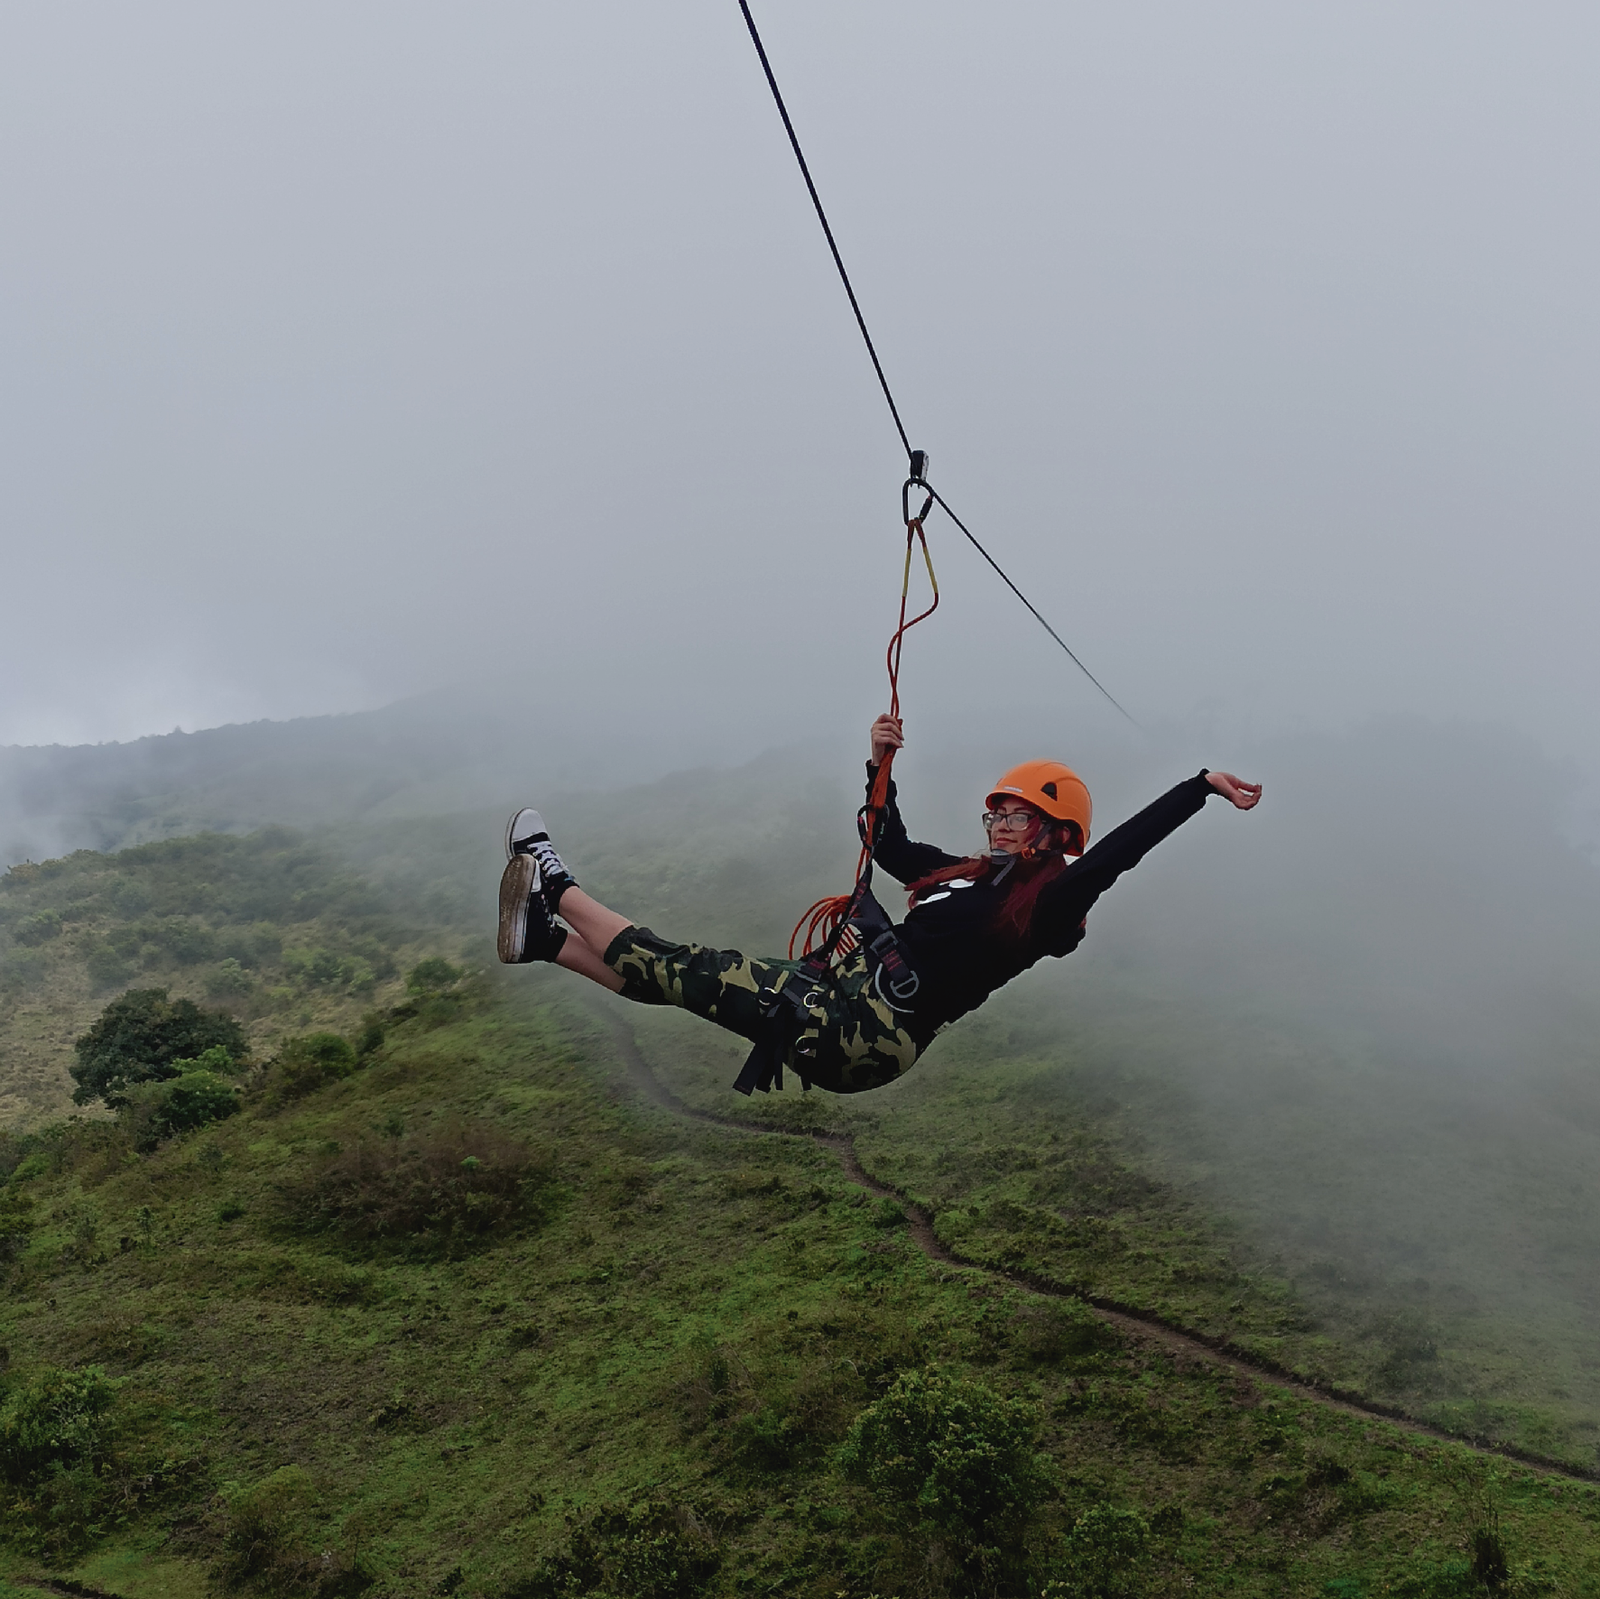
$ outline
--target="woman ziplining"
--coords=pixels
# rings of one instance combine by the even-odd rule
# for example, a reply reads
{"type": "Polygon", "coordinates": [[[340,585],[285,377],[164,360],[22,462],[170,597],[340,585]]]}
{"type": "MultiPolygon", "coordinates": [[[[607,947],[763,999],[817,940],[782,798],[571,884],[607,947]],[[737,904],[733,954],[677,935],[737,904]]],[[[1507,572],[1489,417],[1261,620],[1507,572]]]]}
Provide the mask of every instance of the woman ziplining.
{"type": "Polygon", "coordinates": [[[537,811],[519,809],[508,824],[499,903],[498,954],[504,963],[553,962],[639,1003],[676,1005],[712,1021],[755,1045],[733,1087],[745,1093],[781,1086],[785,1066],[811,1086],[848,1094],[883,1086],[907,1071],[938,1033],[1045,956],[1067,956],[1081,943],[1089,910],[1114,881],[1219,792],[1242,811],[1258,804],[1261,786],[1206,769],[1177,786],[1088,850],[1092,806],[1087,788],[1071,769],[1052,761],[1031,761],[1005,774],[987,797],[988,850],[962,858],[910,840],[899,812],[890,767],[903,739],[897,679],[905,633],[938,607],[938,588],[922,524],[936,503],[1118,713],[1126,713],[927,480],[927,458],[909,439],[747,1],[738,2],[911,468],[900,498],[907,542],[898,625],[887,650],[891,708],[873,723],[866,800],[858,819],[863,845],[851,894],[822,900],[800,919],[786,959],[752,959],[739,952],[665,940],[585,894],[559,856],[537,811]],[[895,925],[870,891],[875,862],[908,888],[909,910],[895,925]],[[927,610],[907,619],[912,553],[921,546],[933,596],[927,610]],[[912,490],[925,496],[920,512],[909,509],[912,490]]]}
{"type": "Polygon", "coordinates": [[[865,829],[869,865],[820,951],[794,959],[753,959],[739,952],[663,939],[585,894],[557,852],[537,811],[522,808],[509,821],[500,894],[498,952],[503,963],[553,962],[637,1003],[677,1005],[747,1039],[756,1046],[736,1086],[745,1092],[781,1084],[785,1066],[809,1086],[846,1094],[884,1086],[908,1070],[938,1033],[1045,956],[1066,956],[1080,945],[1088,911],[1116,880],[1219,793],[1242,811],[1258,804],[1261,786],[1206,769],[1176,786],[1092,847],[1090,793],[1076,774],[1060,763],[1033,760],[1005,774],[986,798],[987,850],[964,858],[909,839],[886,768],[903,742],[902,720],[887,713],[872,724],[865,829]],[[871,860],[906,886],[911,908],[895,925],[869,892],[871,860]]]}

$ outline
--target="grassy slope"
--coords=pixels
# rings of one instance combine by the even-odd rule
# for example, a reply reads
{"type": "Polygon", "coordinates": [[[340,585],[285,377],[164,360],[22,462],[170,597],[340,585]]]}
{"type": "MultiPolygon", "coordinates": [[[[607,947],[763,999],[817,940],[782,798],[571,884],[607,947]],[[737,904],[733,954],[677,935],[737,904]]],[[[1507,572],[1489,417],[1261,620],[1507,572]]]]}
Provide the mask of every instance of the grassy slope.
{"type": "MultiPolygon", "coordinates": [[[[825,1125],[853,1132],[868,1167],[934,1212],[940,1236],[961,1254],[1157,1312],[1170,1322],[1234,1344],[1324,1384],[1356,1391],[1467,1436],[1497,1439],[1595,1471],[1597,1462],[1593,1346],[1565,1300],[1483,1303],[1453,1283],[1449,1263],[1432,1278],[1348,1274],[1327,1264],[1331,1249],[1296,1253],[1276,1245],[1279,1219],[1220,1201],[1252,1186],[1233,1173],[1223,1185],[1196,1155],[1208,1130],[1201,1118],[1175,1112],[1170,1083],[1151,1083],[1107,1063],[1138,1050],[1141,1030],[1126,1017],[1105,1017],[1104,1029],[1036,1025],[1025,1002],[998,1003],[945,1038],[894,1088],[850,1101],[790,1094],[752,1105],[748,1113],[775,1127],[825,1125]]],[[[650,1015],[637,1025],[690,1104],[724,1112],[743,1051],[737,1041],[702,1037],[683,1017],[650,1015]]],[[[1317,1167],[1325,1146],[1314,1121],[1276,1153],[1304,1162],[1293,1175],[1309,1202],[1338,1203],[1341,1185],[1317,1167]]],[[[1216,1049],[1286,1049],[1285,1040],[1236,1025],[1218,1034],[1216,1049]]],[[[1264,1182],[1255,1195],[1262,1204],[1276,1197],[1264,1182]]],[[[1192,1040],[1194,1015],[1185,1011],[1180,1022],[1192,1040]]]]}
{"type": "MultiPolygon", "coordinates": [[[[1141,1509],[1157,1525],[1149,1590],[1259,1595],[1436,1591],[1463,1538],[1455,1447],[1430,1444],[1106,1335],[979,1275],[934,1265],[809,1142],[702,1127],[639,1105],[618,1081],[606,1032],[553,1000],[557,980],[544,973],[444,1028],[401,1027],[376,1065],[284,1112],[255,1110],[131,1164],[89,1161],[27,1184],[46,1219],[5,1302],[3,1336],[17,1363],[99,1361],[130,1379],[125,1401],[153,1409],[190,1465],[162,1502],[73,1566],[75,1578],[133,1596],[198,1593],[219,1532],[212,1490],[298,1464],[319,1487],[300,1533],[313,1548],[360,1552],[378,1594],[498,1594],[565,1539],[566,1518],[598,1504],[658,1501],[690,1510],[718,1536],[723,1562],[713,1592],[909,1593],[917,1554],[892,1547],[863,1496],[829,1468],[826,1447],[898,1369],[936,1361],[1036,1403],[1061,1478],[1055,1520],[1103,1497],[1141,1509]],[[272,1231],[273,1192],[327,1148],[480,1117],[554,1152],[563,1197],[550,1218],[455,1260],[380,1257],[272,1231]],[[106,1249],[71,1248],[89,1214],[106,1249]]],[[[1600,1592],[1600,1495],[1509,1467],[1499,1490],[1512,1553],[1566,1594],[1600,1592]]]]}

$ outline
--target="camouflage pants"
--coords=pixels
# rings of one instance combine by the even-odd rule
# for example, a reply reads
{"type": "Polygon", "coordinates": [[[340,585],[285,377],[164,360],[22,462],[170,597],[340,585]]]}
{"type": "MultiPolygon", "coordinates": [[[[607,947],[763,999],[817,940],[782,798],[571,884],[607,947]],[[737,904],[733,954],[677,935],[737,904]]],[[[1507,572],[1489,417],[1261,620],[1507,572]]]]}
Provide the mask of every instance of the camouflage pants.
{"type": "MultiPolygon", "coordinates": [[[[753,960],[738,952],[667,942],[644,928],[632,927],[619,934],[606,951],[604,961],[624,979],[623,996],[638,1002],[679,1006],[753,1042],[765,1024],[759,994],[763,988],[777,988],[801,968],[797,960],[753,960]]],[[[912,1067],[918,1048],[896,1016],[872,989],[870,973],[860,949],[840,958],[817,988],[817,999],[809,1008],[809,1021],[784,1057],[784,1065],[813,1085],[843,1094],[881,1087],[912,1067]]]]}

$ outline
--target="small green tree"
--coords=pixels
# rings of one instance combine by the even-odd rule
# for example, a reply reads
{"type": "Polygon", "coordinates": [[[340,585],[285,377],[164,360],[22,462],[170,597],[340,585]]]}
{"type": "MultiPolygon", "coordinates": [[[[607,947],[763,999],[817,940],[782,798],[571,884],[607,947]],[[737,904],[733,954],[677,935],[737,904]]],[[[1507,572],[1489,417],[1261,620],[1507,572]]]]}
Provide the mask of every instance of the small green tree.
{"type": "Polygon", "coordinates": [[[54,1468],[94,1460],[106,1446],[111,1412],[120,1383],[107,1377],[98,1366],[75,1371],[46,1366],[10,1386],[0,1405],[0,1475],[10,1484],[23,1485],[54,1468]]]}
{"type": "Polygon", "coordinates": [[[464,971],[441,957],[432,957],[419,962],[408,975],[406,987],[413,993],[422,994],[437,991],[448,987],[465,975],[464,971]]]}
{"type": "Polygon", "coordinates": [[[992,1579],[1005,1567],[1020,1565],[1024,1530],[1051,1487],[1048,1466],[1031,1448],[1038,1421],[1032,1406],[1003,1398],[979,1384],[934,1370],[904,1372],[885,1395],[859,1415],[839,1453],[845,1474],[877,1491],[885,1517],[905,1528],[933,1532],[970,1577],[992,1579]]]}
{"type": "Polygon", "coordinates": [[[1149,1526],[1137,1513],[1102,1503],[1093,1506],[1078,1518],[1064,1543],[1058,1578],[1045,1588],[1045,1599],[1121,1599],[1140,1591],[1138,1574],[1148,1554],[1149,1526]]]}
{"type": "Polygon", "coordinates": [[[327,1083],[348,1077],[357,1069],[359,1062],[355,1048],[341,1035],[329,1032],[318,1032],[290,1040],[279,1053],[274,1068],[273,1097],[282,1100],[298,1098],[313,1091],[327,1083]]]}
{"type": "Polygon", "coordinates": [[[249,994],[253,985],[250,977],[237,958],[226,956],[206,979],[206,991],[214,998],[222,999],[239,998],[249,994]]]}
{"type": "Polygon", "coordinates": [[[37,945],[59,936],[62,930],[63,919],[60,913],[54,910],[44,910],[26,919],[16,926],[13,935],[17,942],[26,945],[37,945]]]}
{"type": "Polygon", "coordinates": [[[7,1542],[34,1555],[61,1556],[77,1552],[94,1537],[109,1494],[104,1472],[111,1449],[118,1383],[93,1366],[78,1371],[45,1366],[7,1383],[0,1405],[0,1512],[7,1542]]]}
{"type": "Polygon", "coordinates": [[[137,1085],[127,1091],[121,1114],[135,1128],[135,1140],[141,1148],[150,1149],[163,1140],[235,1114],[241,1108],[236,1087],[223,1076],[232,1066],[227,1051],[216,1045],[197,1059],[173,1062],[180,1074],[173,1078],[137,1085]]]}
{"type": "Polygon", "coordinates": [[[73,1097],[81,1105],[99,1097],[114,1108],[122,1104],[131,1085],[178,1076],[178,1061],[195,1059],[210,1049],[220,1047],[234,1060],[247,1054],[248,1043],[240,1023],[220,1011],[204,1010],[189,999],[170,1000],[167,988],[128,991],[108,1004],[97,1020],[73,1045],[77,1058],[69,1070],[78,1084],[73,1097]]]}

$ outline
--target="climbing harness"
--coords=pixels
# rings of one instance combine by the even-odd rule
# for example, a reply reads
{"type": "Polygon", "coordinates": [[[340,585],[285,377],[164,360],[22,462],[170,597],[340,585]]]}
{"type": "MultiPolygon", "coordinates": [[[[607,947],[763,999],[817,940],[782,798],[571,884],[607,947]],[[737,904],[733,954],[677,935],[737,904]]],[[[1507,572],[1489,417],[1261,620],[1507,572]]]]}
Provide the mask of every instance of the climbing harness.
{"type": "MultiPolygon", "coordinates": [[[[732,1087],[747,1096],[757,1089],[767,1093],[775,1086],[781,1091],[783,1084],[783,1064],[792,1049],[798,1057],[804,1050],[799,1040],[811,1021],[813,1008],[821,1004],[826,994],[818,973],[812,975],[803,968],[778,985],[761,990],[758,999],[763,1003],[761,1032],[732,1087]]],[[[803,1088],[810,1089],[810,1078],[796,1060],[803,1088]]]]}

